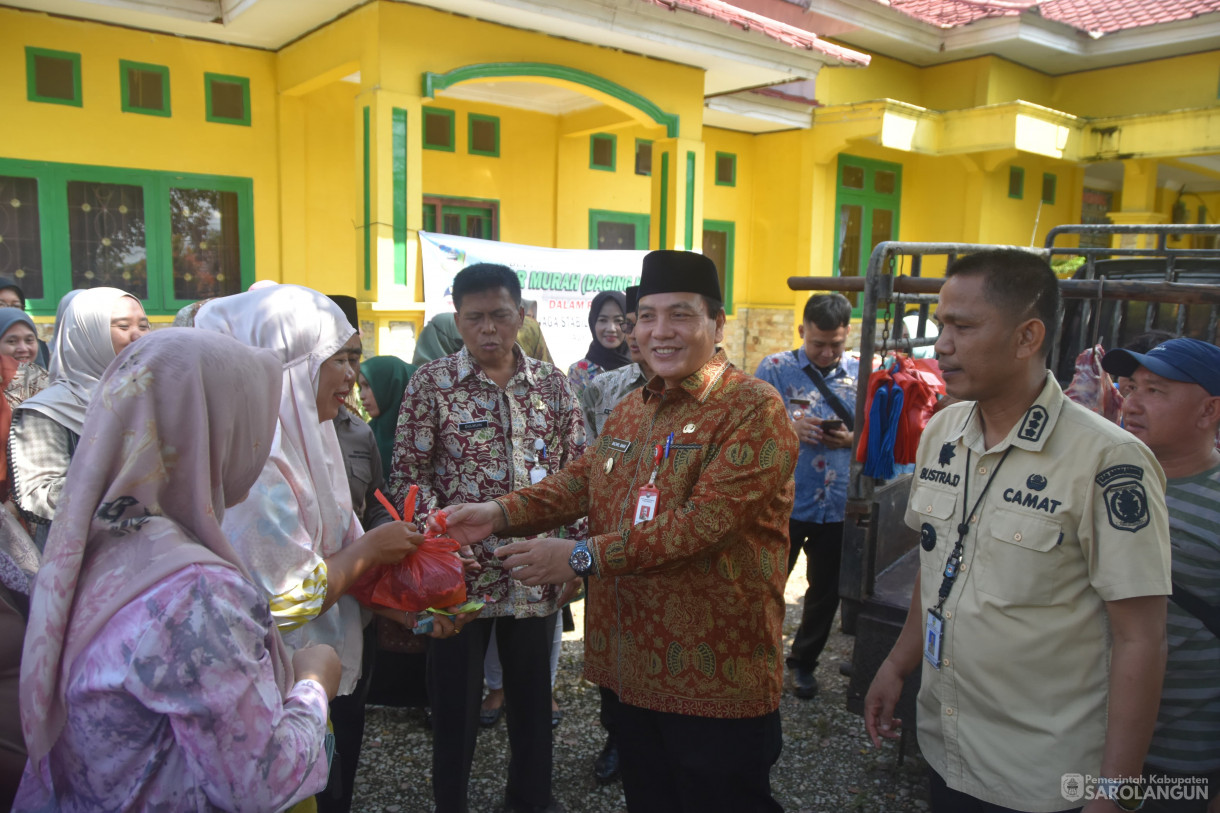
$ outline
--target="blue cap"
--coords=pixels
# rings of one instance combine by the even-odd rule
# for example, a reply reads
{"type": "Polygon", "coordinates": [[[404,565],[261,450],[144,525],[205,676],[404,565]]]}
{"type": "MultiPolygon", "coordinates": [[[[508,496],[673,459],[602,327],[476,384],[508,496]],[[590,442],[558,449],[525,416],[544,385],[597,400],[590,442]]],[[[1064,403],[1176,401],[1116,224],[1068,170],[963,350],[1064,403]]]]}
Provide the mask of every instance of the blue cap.
{"type": "Polygon", "coordinates": [[[1130,377],[1140,366],[1165,379],[1201,385],[1212,396],[1220,396],[1220,347],[1199,340],[1187,338],[1177,338],[1163,343],[1142,354],[1123,349],[1112,350],[1104,355],[1102,362],[1103,369],[1111,374],[1130,377]]]}

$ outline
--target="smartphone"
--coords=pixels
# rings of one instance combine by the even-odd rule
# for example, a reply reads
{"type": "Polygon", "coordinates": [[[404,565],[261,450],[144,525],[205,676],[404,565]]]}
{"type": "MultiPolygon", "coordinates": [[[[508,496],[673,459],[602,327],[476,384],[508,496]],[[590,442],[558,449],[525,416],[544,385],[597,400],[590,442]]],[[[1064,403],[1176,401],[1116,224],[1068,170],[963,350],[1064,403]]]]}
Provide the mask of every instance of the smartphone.
{"type": "Polygon", "coordinates": [[[838,419],[834,419],[830,420],[823,420],[820,425],[822,430],[825,432],[836,432],[841,429],[844,425],[843,421],[838,419]]]}

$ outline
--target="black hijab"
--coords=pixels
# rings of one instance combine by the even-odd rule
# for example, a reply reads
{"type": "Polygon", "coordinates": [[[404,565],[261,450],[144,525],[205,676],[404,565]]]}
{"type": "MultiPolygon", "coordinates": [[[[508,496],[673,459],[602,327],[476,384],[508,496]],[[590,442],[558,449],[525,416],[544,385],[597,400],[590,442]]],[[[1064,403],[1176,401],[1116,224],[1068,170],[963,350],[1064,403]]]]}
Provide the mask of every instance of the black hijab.
{"type": "Polygon", "coordinates": [[[625,293],[618,291],[604,291],[597,294],[592,301],[588,318],[589,325],[593,340],[586,355],[587,359],[608,371],[620,368],[630,363],[626,341],[621,342],[619,347],[614,349],[605,348],[598,340],[596,334],[596,321],[604,305],[609,301],[614,301],[619,307],[622,313],[626,315],[626,302],[625,293]]]}

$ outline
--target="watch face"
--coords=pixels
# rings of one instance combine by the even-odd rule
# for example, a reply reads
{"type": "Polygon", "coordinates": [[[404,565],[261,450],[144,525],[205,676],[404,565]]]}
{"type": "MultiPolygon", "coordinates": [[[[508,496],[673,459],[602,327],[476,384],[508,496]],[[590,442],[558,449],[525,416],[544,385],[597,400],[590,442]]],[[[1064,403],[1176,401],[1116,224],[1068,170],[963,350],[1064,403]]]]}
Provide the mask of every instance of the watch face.
{"type": "Polygon", "coordinates": [[[592,563],[591,555],[587,548],[581,547],[574,549],[571,555],[569,564],[578,575],[584,575],[590,570],[592,563]]]}

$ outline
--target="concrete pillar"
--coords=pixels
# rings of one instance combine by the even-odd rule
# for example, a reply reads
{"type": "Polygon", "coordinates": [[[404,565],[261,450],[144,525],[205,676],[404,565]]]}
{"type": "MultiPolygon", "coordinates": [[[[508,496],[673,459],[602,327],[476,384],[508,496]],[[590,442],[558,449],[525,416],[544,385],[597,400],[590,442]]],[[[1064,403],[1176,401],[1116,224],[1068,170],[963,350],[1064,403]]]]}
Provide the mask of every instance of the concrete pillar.
{"type": "Polygon", "coordinates": [[[649,246],[655,248],[702,251],[702,238],[704,173],[704,144],[700,141],[683,138],[668,138],[653,143],[652,191],[649,246]]]}
{"type": "Polygon", "coordinates": [[[366,352],[391,353],[409,358],[422,318],[422,282],[418,265],[418,232],[422,225],[422,99],[418,95],[371,87],[355,97],[356,134],[355,157],[357,200],[356,286],[362,324],[365,334],[366,352]]]}
{"type": "MultiPolygon", "coordinates": [[[[1110,220],[1117,225],[1145,225],[1166,223],[1169,219],[1167,215],[1158,211],[1156,203],[1158,162],[1154,159],[1129,159],[1123,161],[1124,173],[1121,197],[1121,211],[1109,213],[1110,220]]],[[[1112,246],[1119,248],[1148,248],[1156,246],[1156,238],[1144,235],[1114,235],[1112,246]]]]}

